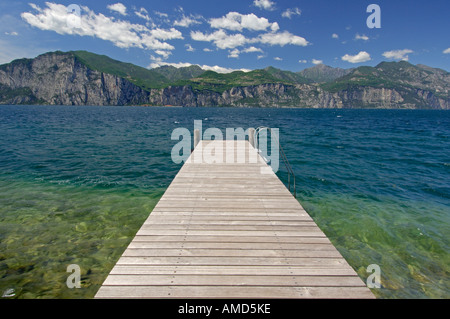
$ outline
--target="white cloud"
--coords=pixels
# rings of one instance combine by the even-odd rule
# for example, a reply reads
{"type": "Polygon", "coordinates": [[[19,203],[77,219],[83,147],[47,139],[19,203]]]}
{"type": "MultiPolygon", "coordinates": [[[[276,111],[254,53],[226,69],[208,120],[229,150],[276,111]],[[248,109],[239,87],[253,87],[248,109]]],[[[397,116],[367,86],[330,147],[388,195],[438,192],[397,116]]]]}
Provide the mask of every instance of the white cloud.
{"type": "Polygon", "coordinates": [[[220,30],[214,32],[210,34],[205,34],[199,31],[191,31],[191,38],[196,41],[213,42],[218,48],[223,49],[233,49],[240,46],[245,45],[249,41],[246,37],[241,34],[228,35],[224,30],[220,29],[220,30]]]}
{"type": "Polygon", "coordinates": [[[212,52],[213,50],[208,48],[204,48],[203,51],[206,52],[212,52]]]}
{"type": "Polygon", "coordinates": [[[150,21],[151,21],[151,19],[148,15],[148,11],[144,8],[142,8],[138,11],[135,11],[135,15],[145,20],[150,21]]]}
{"type": "Polygon", "coordinates": [[[259,36],[257,40],[254,42],[258,42],[271,45],[279,45],[283,47],[285,45],[289,44],[291,45],[306,46],[309,44],[307,40],[299,36],[294,35],[287,31],[283,31],[285,32],[273,33],[266,33],[259,36]]]}
{"type": "Polygon", "coordinates": [[[309,44],[307,40],[299,36],[294,35],[287,31],[281,32],[272,32],[261,34],[257,37],[250,39],[239,33],[230,35],[226,33],[222,28],[209,34],[198,31],[191,31],[190,35],[193,40],[198,41],[212,42],[220,49],[232,49],[251,43],[258,43],[267,44],[272,46],[277,45],[281,46],[290,45],[306,46],[309,44]]]}
{"type": "Polygon", "coordinates": [[[301,10],[298,8],[290,8],[288,9],[282,13],[282,17],[288,18],[291,19],[291,17],[297,15],[301,15],[301,10]]]}
{"type": "Polygon", "coordinates": [[[352,56],[348,54],[346,54],[341,58],[344,62],[345,61],[352,63],[358,63],[365,62],[371,60],[370,54],[364,51],[362,51],[357,54],[352,56]]]}
{"type": "Polygon", "coordinates": [[[332,36],[333,39],[338,39],[339,37],[339,35],[335,33],[333,33],[332,36]]]}
{"type": "Polygon", "coordinates": [[[252,70],[248,69],[234,69],[221,67],[216,65],[216,66],[201,65],[182,62],[178,63],[172,63],[157,61],[155,61],[149,65],[149,68],[155,68],[166,65],[176,67],[176,68],[187,67],[194,65],[196,65],[206,71],[208,70],[213,71],[219,73],[230,73],[236,71],[250,72],[252,70]]]}
{"type": "Polygon", "coordinates": [[[239,58],[240,52],[238,49],[232,49],[234,50],[230,51],[228,57],[231,58],[239,58]]]}
{"type": "Polygon", "coordinates": [[[279,57],[274,57],[274,60],[278,61],[282,61],[283,59],[279,57]]]}
{"type": "Polygon", "coordinates": [[[248,48],[243,50],[242,52],[246,53],[257,52],[263,53],[263,50],[259,48],[257,48],[253,46],[252,46],[248,48]]]}
{"type": "Polygon", "coordinates": [[[356,34],[355,36],[355,40],[362,40],[366,41],[369,40],[369,37],[363,34],[363,35],[356,34]]]}
{"type": "Polygon", "coordinates": [[[313,59],[312,58],[312,63],[315,65],[322,64],[323,62],[323,60],[313,59]]]}
{"type": "Polygon", "coordinates": [[[270,11],[274,10],[275,3],[269,0],[254,0],[253,3],[253,5],[261,9],[269,10],[270,11]]]}
{"type": "Polygon", "coordinates": [[[297,62],[301,63],[307,63],[307,60],[302,60],[302,59],[297,62]]]}
{"type": "Polygon", "coordinates": [[[122,15],[127,15],[126,10],[127,12],[127,10],[126,6],[121,3],[115,3],[117,4],[108,5],[107,8],[112,11],[114,11],[122,15]]]}
{"type": "Polygon", "coordinates": [[[190,52],[194,52],[196,50],[189,44],[185,44],[186,50],[186,51],[190,52]]]}
{"type": "Polygon", "coordinates": [[[157,28],[149,31],[149,32],[154,38],[163,40],[182,39],[183,39],[182,34],[181,32],[174,28],[168,29],[163,29],[157,28]]]}
{"type": "Polygon", "coordinates": [[[164,59],[167,59],[172,53],[170,51],[160,50],[155,50],[155,53],[159,55],[164,59]]]}
{"type": "Polygon", "coordinates": [[[255,31],[264,31],[269,28],[273,31],[279,31],[279,26],[277,22],[271,23],[267,19],[262,17],[260,18],[253,13],[245,15],[235,12],[229,12],[227,15],[220,18],[215,18],[208,20],[212,28],[222,29],[226,29],[234,31],[241,31],[244,29],[255,31]]]}
{"type": "Polygon", "coordinates": [[[174,23],[174,26],[186,27],[186,28],[192,25],[197,24],[201,24],[202,22],[200,21],[201,17],[199,16],[195,16],[191,15],[189,16],[185,16],[184,13],[182,17],[180,20],[176,20],[174,23]]]}
{"type": "Polygon", "coordinates": [[[450,47],[446,49],[442,52],[445,54],[450,54],[450,47]]]}
{"type": "Polygon", "coordinates": [[[401,60],[408,61],[409,59],[409,58],[408,54],[413,53],[413,51],[409,49],[404,49],[402,50],[397,50],[387,51],[382,54],[385,58],[390,59],[397,60],[401,60]]]}
{"type": "MultiPolygon", "coordinates": [[[[170,51],[175,49],[172,45],[164,41],[176,39],[183,39],[181,32],[174,28],[168,29],[150,29],[143,25],[131,23],[128,21],[117,20],[102,14],[98,14],[86,7],[82,7],[82,13],[79,19],[76,23],[69,23],[75,16],[67,10],[64,5],[46,2],[47,8],[42,9],[35,5],[31,5],[38,13],[34,14],[29,12],[25,12],[21,14],[22,19],[32,26],[42,30],[53,31],[63,35],[92,36],[103,40],[112,42],[116,46],[122,48],[129,48],[134,47],[151,50],[157,50],[161,53],[164,51],[170,51]]],[[[162,56],[168,56],[165,52],[162,56]]]]}
{"type": "Polygon", "coordinates": [[[205,70],[210,70],[219,73],[229,73],[237,71],[248,72],[252,71],[253,70],[243,68],[239,69],[234,69],[221,67],[216,65],[217,66],[200,65],[201,68],[205,70]]]}
{"type": "Polygon", "coordinates": [[[42,12],[42,9],[40,7],[33,3],[29,3],[30,6],[35,10],[39,12],[42,12]]]}
{"type": "Polygon", "coordinates": [[[231,58],[238,58],[241,53],[250,53],[255,52],[264,53],[262,49],[252,46],[243,50],[236,49],[236,48],[230,51],[228,57],[231,58]]]}
{"type": "Polygon", "coordinates": [[[155,14],[162,18],[168,18],[168,14],[167,13],[163,13],[158,11],[154,11],[155,14]]]}
{"type": "Polygon", "coordinates": [[[18,36],[19,35],[18,32],[13,31],[11,32],[6,32],[3,34],[10,36],[18,36]]]}

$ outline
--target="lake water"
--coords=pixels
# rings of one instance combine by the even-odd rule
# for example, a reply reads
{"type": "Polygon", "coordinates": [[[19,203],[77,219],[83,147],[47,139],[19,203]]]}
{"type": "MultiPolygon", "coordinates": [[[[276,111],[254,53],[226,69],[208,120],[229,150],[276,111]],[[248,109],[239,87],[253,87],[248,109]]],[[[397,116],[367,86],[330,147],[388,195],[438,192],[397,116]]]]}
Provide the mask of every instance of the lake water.
{"type": "MultiPolygon", "coordinates": [[[[381,270],[381,289],[371,289],[379,298],[450,298],[450,112],[417,110],[342,110],[121,107],[14,106],[0,106],[0,298],[92,298],[111,269],[160,198],[182,165],[171,162],[171,149],[178,141],[171,141],[171,133],[177,126],[193,130],[194,120],[203,120],[203,127],[227,128],[267,126],[280,129],[281,143],[297,177],[297,198],[363,280],[368,277],[367,266],[377,263],[381,270]],[[78,264],[81,269],[81,289],[69,289],[66,284],[69,264],[78,264]]],[[[286,182],[286,174],[281,170],[278,175],[286,182]]]]}

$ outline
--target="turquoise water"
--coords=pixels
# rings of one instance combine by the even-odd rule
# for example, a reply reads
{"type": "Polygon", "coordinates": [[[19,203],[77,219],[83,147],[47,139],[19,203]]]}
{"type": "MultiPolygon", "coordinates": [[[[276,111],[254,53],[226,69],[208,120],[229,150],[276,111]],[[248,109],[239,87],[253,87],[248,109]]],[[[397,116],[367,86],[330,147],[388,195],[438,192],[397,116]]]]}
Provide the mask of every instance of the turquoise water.
{"type": "MultiPolygon", "coordinates": [[[[380,298],[450,298],[449,264],[450,186],[450,111],[375,110],[248,109],[215,108],[74,107],[48,106],[1,106],[0,111],[0,268],[0,294],[7,298],[92,298],[112,267],[158,201],[181,166],[171,161],[170,154],[175,142],[169,138],[173,129],[183,126],[193,131],[193,121],[203,119],[204,128],[250,127],[267,126],[280,128],[281,142],[296,174],[298,199],[364,281],[369,274],[365,271],[369,264],[379,264],[381,271],[381,288],[371,290],[380,298]],[[69,264],[78,264],[81,269],[81,289],[68,289],[66,283],[69,264]]],[[[286,180],[285,172],[279,171],[280,179],[286,180]]]]}

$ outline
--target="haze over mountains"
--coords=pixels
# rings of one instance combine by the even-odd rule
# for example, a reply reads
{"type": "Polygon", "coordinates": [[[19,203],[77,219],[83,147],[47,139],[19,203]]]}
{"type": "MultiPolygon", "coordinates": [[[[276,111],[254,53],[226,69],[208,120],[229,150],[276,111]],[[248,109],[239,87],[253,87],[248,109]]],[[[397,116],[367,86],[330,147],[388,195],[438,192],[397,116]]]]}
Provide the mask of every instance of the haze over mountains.
{"type": "Polygon", "coordinates": [[[87,105],[157,105],[204,106],[271,107],[352,108],[405,108],[450,109],[450,72],[423,65],[413,65],[405,61],[395,62],[383,62],[374,67],[364,66],[351,69],[343,69],[320,65],[298,72],[283,71],[272,67],[248,72],[238,71],[226,74],[207,71],[196,65],[180,68],[165,66],[149,70],[135,65],[114,60],[108,57],[84,51],[60,52],[48,52],[33,59],[20,59],[0,66],[0,104],[87,105]]]}

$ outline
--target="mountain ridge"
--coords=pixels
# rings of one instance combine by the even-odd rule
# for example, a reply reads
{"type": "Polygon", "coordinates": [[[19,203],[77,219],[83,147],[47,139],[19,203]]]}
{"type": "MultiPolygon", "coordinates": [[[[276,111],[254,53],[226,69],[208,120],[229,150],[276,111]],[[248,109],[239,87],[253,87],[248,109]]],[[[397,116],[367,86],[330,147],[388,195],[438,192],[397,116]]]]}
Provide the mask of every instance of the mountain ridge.
{"type": "Polygon", "coordinates": [[[345,69],[339,68],[335,68],[328,66],[324,64],[319,64],[315,66],[298,72],[298,73],[304,77],[318,83],[327,82],[333,81],[353,71],[355,68],[345,69]]]}
{"type": "Polygon", "coordinates": [[[0,65],[0,104],[51,104],[74,105],[156,105],[268,107],[359,108],[419,108],[450,109],[450,72],[423,65],[413,65],[406,61],[394,62],[382,62],[375,67],[365,66],[349,69],[342,69],[321,65],[297,72],[285,71],[271,67],[247,72],[237,71],[225,74],[204,70],[197,65],[181,68],[165,66],[154,69],[148,69],[85,51],[75,51],[65,52],[58,51],[45,53],[33,59],[19,59],[7,64],[0,65]]]}

